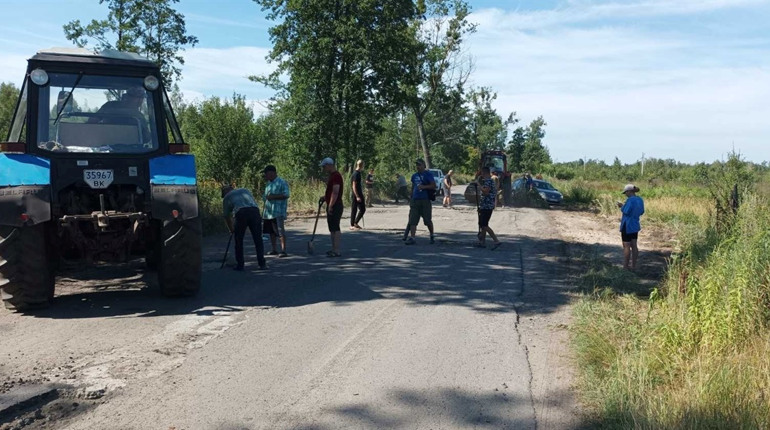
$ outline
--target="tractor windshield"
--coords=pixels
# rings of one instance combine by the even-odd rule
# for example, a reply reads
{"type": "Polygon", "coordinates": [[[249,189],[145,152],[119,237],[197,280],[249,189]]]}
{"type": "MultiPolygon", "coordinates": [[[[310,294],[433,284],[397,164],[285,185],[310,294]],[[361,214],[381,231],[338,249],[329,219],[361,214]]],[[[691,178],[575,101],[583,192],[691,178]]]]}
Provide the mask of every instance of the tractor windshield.
{"type": "Polygon", "coordinates": [[[158,137],[152,93],[143,88],[143,78],[59,73],[50,73],[50,85],[39,88],[39,102],[37,127],[39,148],[56,152],[97,153],[120,153],[124,154],[152,152],[158,148],[158,137]]]}
{"type": "Polygon", "coordinates": [[[487,155],[484,161],[483,166],[490,168],[490,171],[505,172],[505,163],[503,159],[503,156],[499,155],[487,155]]]}

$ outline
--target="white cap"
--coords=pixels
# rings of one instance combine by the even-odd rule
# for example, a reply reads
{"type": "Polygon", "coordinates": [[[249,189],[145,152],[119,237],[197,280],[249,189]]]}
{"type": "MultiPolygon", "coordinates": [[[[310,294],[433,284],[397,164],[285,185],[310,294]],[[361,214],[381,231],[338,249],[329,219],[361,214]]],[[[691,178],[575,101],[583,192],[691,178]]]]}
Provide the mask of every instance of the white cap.
{"type": "Polygon", "coordinates": [[[328,157],[322,160],[319,165],[321,167],[323,167],[327,165],[334,165],[334,161],[332,158],[328,157]]]}
{"type": "Polygon", "coordinates": [[[630,191],[634,192],[638,192],[640,190],[635,185],[631,184],[626,184],[623,190],[623,193],[630,191]]]}

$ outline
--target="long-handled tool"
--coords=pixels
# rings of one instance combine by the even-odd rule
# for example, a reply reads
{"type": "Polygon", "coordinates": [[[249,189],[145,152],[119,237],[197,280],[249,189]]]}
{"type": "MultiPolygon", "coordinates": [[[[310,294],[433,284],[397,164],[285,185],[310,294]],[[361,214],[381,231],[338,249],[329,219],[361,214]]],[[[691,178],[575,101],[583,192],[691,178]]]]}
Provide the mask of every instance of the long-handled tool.
{"type": "Polygon", "coordinates": [[[320,217],[320,213],[324,202],[322,199],[319,203],[317,214],[315,221],[313,232],[310,240],[308,243],[307,248],[307,252],[309,255],[313,255],[314,251],[314,246],[313,242],[315,237],[318,221],[320,217]]]}
{"type": "Polygon", "coordinates": [[[480,204],[479,204],[481,197],[481,195],[479,191],[478,183],[473,182],[473,184],[475,188],[476,194],[477,219],[479,227],[478,228],[477,239],[478,237],[479,242],[481,242],[481,236],[482,230],[481,232],[480,217],[480,204]]]}
{"type": "Polygon", "coordinates": [[[233,235],[232,231],[229,237],[229,238],[224,256],[220,269],[224,268],[227,258],[233,235]]]}

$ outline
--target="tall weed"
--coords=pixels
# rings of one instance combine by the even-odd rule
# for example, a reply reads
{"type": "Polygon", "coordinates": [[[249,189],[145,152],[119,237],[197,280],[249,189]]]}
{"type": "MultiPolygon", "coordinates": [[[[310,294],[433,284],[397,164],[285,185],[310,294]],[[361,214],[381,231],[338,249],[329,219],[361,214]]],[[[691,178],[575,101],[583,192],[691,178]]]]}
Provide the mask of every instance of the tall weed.
{"type": "Polygon", "coordinates": [[[765,200],[748,195],[728,228],[718,226],[715,215],[696,227],[684,227],[680,233],[680,250],[674,257],[664,282],[646,301],[630,295],[618,296],[604,294],[587,296],[577,306],[574,340],[581,373],[580,379],[585,401],[593,410],[592,425],[608,428],[768,428],[770,424],[770,366],[766,357],[770,348],[770,206],[765,200]]]}

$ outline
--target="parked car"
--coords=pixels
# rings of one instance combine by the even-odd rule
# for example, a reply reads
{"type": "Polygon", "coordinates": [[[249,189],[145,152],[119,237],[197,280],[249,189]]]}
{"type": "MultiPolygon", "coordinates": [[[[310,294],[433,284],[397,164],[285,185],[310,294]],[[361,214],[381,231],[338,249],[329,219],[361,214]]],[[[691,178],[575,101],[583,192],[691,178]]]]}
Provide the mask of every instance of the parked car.
{"type": "MultiPolygon", "coordinates": [[[[563,202],[563,195],[547,181],[538,179],[533,179],[533,187],[547,204],[552,205],[561,205],[563,202]]],[[[514,196],[527,192],[526,187],[526,183],[524,178],[518,178],[513,185],[513,190],[514,196]]]]}
{"type": "Polygon", "coordinates": [[[427,169],[433,176],[435,180],[436,184],[436,191],[437,195],[444,195],[443,185],[443,181],[444,175],[442,169],[427,169]]]}

